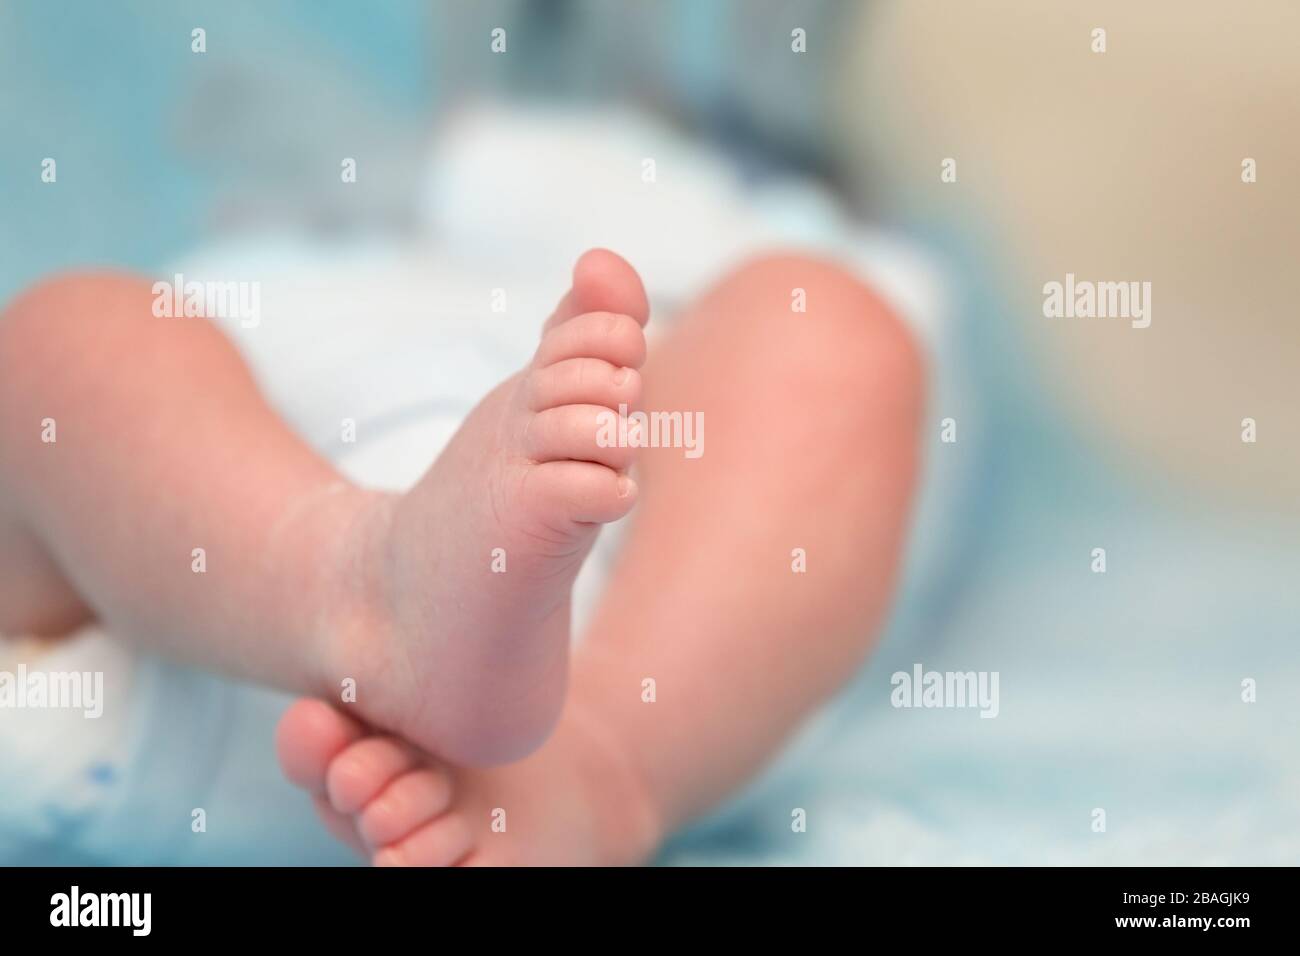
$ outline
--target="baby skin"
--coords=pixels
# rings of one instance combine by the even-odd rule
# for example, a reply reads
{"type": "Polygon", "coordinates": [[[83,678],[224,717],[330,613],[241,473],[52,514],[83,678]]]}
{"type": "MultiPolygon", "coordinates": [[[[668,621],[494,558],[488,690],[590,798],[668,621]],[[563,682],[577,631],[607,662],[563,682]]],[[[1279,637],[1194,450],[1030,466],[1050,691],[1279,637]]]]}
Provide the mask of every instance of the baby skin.
{"type": "Polygon", "coordinates": [[[0,632],[57,635],[96,618],[121,640],[174,658],[303,694],[278,729],[280,759],[288,778],[312,793],[328,830],[380,864],[638,863],[649,858],[666,835],[731,792],[766,761],[798,722],[850,675],[870,646],[893,589],[915,478],[924,371],[912,337],[875,294],[837,264],[795,255],[763,257],[737,268],[681,313],[646,364],[647,299],[639,277],[619,256],[598,249],[578,259],[569,291],[544,326],[534,360],[482,400],[423,478],[405,495],[378,493],[350,484],[270,410],[232,345],[206,320],[153,318],[149,282],[108,273],[68,276],[42,284],[9,305],[0,321],[0,632]],[[599,424],[621,406],[698,412],[709,420],[708,454],[692,461],[676,449],[642,449],[632,481],[630,448],[603,446],[599,424]],[[570,588],[601,524],[630,513],[637,513],[590,628],[570,655],[570,588]],[[807,312],[791,313],[791,289],[805,290],[807,312]]]}

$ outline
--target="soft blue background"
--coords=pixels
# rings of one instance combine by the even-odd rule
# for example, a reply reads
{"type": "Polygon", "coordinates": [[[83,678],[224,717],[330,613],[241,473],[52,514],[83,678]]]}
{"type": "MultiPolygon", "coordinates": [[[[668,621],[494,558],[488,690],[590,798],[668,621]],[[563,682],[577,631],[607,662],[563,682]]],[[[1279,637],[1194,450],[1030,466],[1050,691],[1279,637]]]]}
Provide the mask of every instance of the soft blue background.
{"type": "MultiPolygon", "coordinates": [[[[303,153],[294,146],[319,137],[322,123],[362,130],[364,117],[354,101],[374,100],[385,120],[416,124],[434,102],[426,46],[432,31],[430,6],[411,0],[366,4],[338,0],[266,3],[81,2],[53,3],[5,0],[0,11],[0,298],[42,274],[64,267],[103,263],[152,270],[214,228],[223,205],[261,192],[250,180],[260,168],[283,177],[282,165],[303,153]],[[190,30],[196,25],[207,29],[208,53],[190,53],[190,30]],[[39,177],[42,158],[56,158],[58,185],[43,184],[39,177]],[[349,110],[332,109],[343,98],[349,110]],[[316,81],[323,77],[338,93],[316,81]]],[[[337,161],[321,174],[337,176],[337,161]]]]}
{"type": "Polygon", "coordinates": [[[817,166],[825,121],[818,90],[827,57],[789,57],[787,21],[813,29],[834,23],[844,5],[836,0],[813,0],[793,8],[779,0],[622,4],[588,0],[478,0],[472,3],[333,0],[262,0],[258,2],[189,2],[169,0],[6,0],[0,7],[0,300],[53,269],[100,264],[158,270],[180,250],[222,231],[290,222],[320,229],[394,229],[406,225],[424,140],[444,109],[487,96],[550,97],[572,102],[599,99],[646,105],[695,125],[702,135],[758,162],[817,166]],[[335,190],[340,156],[355,156],[368,170],[342,207],[335,190]],[[488,54],[489,31],[498,24],[508,30],[509,57],[488,54]],[[40,183],[40,163],[47,156],[58,161],[58,186],[40,183]],[[207,30],[207,53],[190,52],[190,31],[199,25],[207,30]]]}

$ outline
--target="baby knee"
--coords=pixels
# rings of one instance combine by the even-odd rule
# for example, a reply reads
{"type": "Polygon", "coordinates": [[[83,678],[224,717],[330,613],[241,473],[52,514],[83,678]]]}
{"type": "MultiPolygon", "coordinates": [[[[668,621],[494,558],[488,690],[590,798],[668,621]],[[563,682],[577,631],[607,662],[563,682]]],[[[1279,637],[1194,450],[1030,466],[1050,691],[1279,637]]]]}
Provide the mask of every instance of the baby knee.
{"type": "Polygon", "coordinates": [[[779,253],[753,258],[739,267],[727,281],[741,289],[742,298],[755,304],[741,312],[742,321],[762,321],[766,326],[763,337],[782,363],[799,363],[814,372],[823,386],[846,398],[888,404],[896,409],[919,417],[923,409],[926,384],[926,361],[923,347],[912,327],[882,295],[849,267],[828,259],[797,253],[779,253]]]}
{"type": "Polygon", "coordinates": [[[53,361],[65,356],[70,342],[83,341],[89,323],[101,318],[141,310],[148,317],[151,298],[149,281],[136,276],[106,271],[73,271],[59,274],[43,279],[29,287],[5,304],[0,312],[0,362],[41,366],[43,356],[49,355],[53,361]]]}

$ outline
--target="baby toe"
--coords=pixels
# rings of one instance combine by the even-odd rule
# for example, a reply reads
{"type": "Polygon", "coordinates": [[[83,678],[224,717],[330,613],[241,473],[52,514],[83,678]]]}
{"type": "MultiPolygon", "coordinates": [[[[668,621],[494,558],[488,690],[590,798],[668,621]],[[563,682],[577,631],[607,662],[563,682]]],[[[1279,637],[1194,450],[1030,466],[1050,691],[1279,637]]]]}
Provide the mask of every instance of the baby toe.
{"type": "Polygon", "coordinates": [[[534,368],[545,368],[568,359],[586,357],[601,359],[616,367],[640,368],[645,361],[646,349],[644,333],[639,323],[631,317],[623,314],[604,312],[591,312],[576,317],[555,327],[543,336],[534,360],[534,368]]]}
{"type": "Polygon", "coordinates": [[[468,824],[459,813],[444,814],[421,827],[399,842],[383,848],[375,853],[372,861],[375,866],[452,866],[470,853],[474,846],[473,834],[468,824]]]}
{"type": "Polygon", "coordinates": [[[345,749],[365,734],[361,724],[319,700],[302,699],[294,703],[280,720],[276,732],[276,748],[282,771],[292,783],[316,794],[324,790],[329,764],[345,749]]]}
{"type": "Polygon", "coordinates": [[[563,360],[545,368],[536,369],[529,375],[528,386],[530,408],[536,412],[567,405],[583,404],[601,406],[611,409],[635,408],[639,402],[641,389],[641,377],[637,370],[624,366],[615,366],[602,359],[587,357],[580,357],[563,360]]]}
{"type": "Polygon", "coordinates": [[[371,801],[397,777],[415,765],[416,757],[410,746],[395,738],[377,735],[362,739],[350,745],[331,762],[326,777],[326,792],[334,809],[343,814],[354,814],[371,801]]]}
{"type": "Polygon", "coordinates": [[[365,842],[371,847],[383,847],[403,839],[421,826],[445,811],[450,804],[452,795],[451,781],[446,773],[438,769],[426,767],[403,774],[392,782],[377,796],[366,805],[357,820],[357,831],[365,842]]]}
{"type": "Polygon", "coordinates": [[[588,251],[578,258],[573,271],[572,286],[546,324],[547,330],[582,313],[597,311],[615,312],[629,315],[642,325],[647,322],[649,315],[648,299],[641,279],[633,267],[623,258],[610,250],[597,248],[588,251]]]}
{"type": "Polygon", "coordinates": [[[525,441],[525,454],[535,462],[566,460],[594,462],[616,470],[625,470],[633,461],[639,440],[634,430],[617,412],[607,407],[592,405],[564,405],[536,413],[528,426],[525,441]]]}
{"type": "Polygon", "coordinates": [[[531,469],[524,487],[524,494],[527,505],[539,522],[553,528],[560,528],[567,522],[585,524],[614,522],[629,513],[636,501],[637,485],[630,477],[599,464],[583,461],[558,460],[537,465],[531,469]]]}

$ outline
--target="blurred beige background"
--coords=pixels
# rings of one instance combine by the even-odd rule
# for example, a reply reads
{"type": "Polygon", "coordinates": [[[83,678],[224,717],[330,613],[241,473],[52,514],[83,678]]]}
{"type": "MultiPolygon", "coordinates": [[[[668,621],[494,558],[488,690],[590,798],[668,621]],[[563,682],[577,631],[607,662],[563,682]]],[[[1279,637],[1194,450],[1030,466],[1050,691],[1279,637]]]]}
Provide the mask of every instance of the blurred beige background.
{"type": "Polygon", "coordinates": [[[1294,286],[1300,267],[1300,52],[1300,6],[1290,0],[1253,0],[1249,3],[1101,0],[1084,4],[1035,0],[896,0],[862,6],[840,63],[841,160],[878,207],[961,208],[1002,245],[1008,281],[1007,319],[1023,329],[1047,362],[1043,379],[1058,384],[1066,404],[1102,437],[1214,495],[1251,508],[1296,507],[1300,459],[1300,335],[1294,286]],[[1153,322],[1142,331],[1116,319],[1044,319],[1041,286],[1069,272],[1082,279],[1152,282],[1153,322]],[[940,162],[949,156],[958,162],[958,182],[940,183],[940,162]],[[1258,443],[1241,443],[1241,419],[1258,421],[1258,443]],[[1257,183],[1242,183],[1242,160],[1257,161],[1257,183]],[[1107,52],[1092,52],[1092,29],[1106,29],[1107,52]]]}

